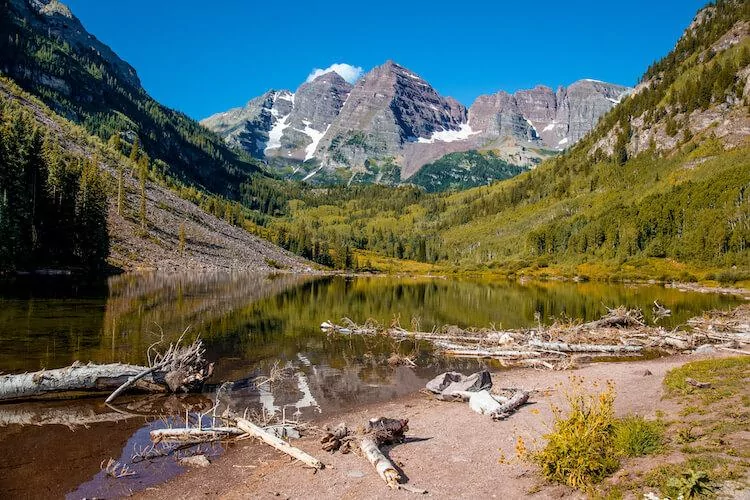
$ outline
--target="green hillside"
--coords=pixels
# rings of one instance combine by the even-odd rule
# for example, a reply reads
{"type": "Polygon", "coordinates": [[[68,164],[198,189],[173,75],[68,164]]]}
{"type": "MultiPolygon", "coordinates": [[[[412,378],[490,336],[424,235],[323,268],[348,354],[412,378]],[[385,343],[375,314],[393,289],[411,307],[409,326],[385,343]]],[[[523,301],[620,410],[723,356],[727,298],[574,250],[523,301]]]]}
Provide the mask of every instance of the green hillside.
{"type": "Polygon", "coordinates": [[[450,190],[458,190],[490,184],[495,181],[511,178],[527,170],[527,168],[511,164],[500,158],[492,151],[473,151],[451,153],[423,167],[408,181],[423,188],[428,192],[440,192],[450,190]]]}
{"type": "Polygon", "coordinates": [[[36,12],[25,0],[7,0],[0,21],[0,70],[12,78],[23,88],[38,96],[57,113],[83,126],[91,133],[105,140],[116,134],[129,144],[137,137],[143,148],[154,161],[154,168],[166,177],[239,200],[242,192],[241,186],[251,179],[251,174],[260,170],[257,163],[244,155],[229,149],[221,139],[182,113],[169,109],[151,98],[141,86],[135,71],[104,45],[88,34],[66,7],[52,0],[43,13],[36,12]]]}
{"type": "Polygon", "coordinates": [[[612,110],[586,138],[561,156],[547,161],[532,171],[503,182],[448,195],[430,195],[410,189],[357,188],[356,195],[351,191],[330,190],[296,201],[290,216],[269,222],[270,236],[282,241],[293,235],[330,242],[338,241],[354,249],[371,250],[383,256],[431,262],[461,269],[515,271],[565,266],[574,274],[589,270],[643,269],[639,275],[658,275],[666,269],[664,277],[691,278],[685,269],[730,269],[723,277],[747,277],[750,265],[750,145],[746,135],[738,134],[748,116],[748,98],[742,94],[747,84],[750,38],[741,32],[738,42],[720,51],[711,47],[739,22],[750,20],[749,2],[725,1],[709,8],[710,13],[679,42],[674,51],[653,66],[643,78],[650,83],[612,110]],[[731,134],[717,139],[718,124],[698,128],[713,113],[728,124],[731,134]],[[635,138],[654,131],[659,133],[643,151],[638,150],[635,138]]]}

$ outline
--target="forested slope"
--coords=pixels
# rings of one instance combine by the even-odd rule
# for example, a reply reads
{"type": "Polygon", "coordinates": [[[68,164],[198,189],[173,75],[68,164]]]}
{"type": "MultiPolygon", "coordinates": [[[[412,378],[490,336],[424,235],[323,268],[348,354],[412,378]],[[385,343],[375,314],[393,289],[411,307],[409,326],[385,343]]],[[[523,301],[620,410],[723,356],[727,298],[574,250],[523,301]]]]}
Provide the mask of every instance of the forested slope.
{"type": "MultiPolygon", "coordinates": [[[[48,268],[100,272],[108,266],[125,270],[154,269],[165,271],[196,271],[235,270],[269,271],[281,269],[309,271],[309,263],[186,201],[154,181],[155,173],[145,167],[147,156],[137,148],[128,149],[121,144],[104,143],[83,129],[56,115],[39,100],[25,92],[8,79],[0,78],[0,273],[48,268]]],[[[236,205],[203,194],[201,200],[210,205],[223,204],[230,208],[236,205]]]]}
{"type": "Polygon", "coordinates": [[[666,265],[672,278],[681,269],[734,269],[737,276],[746,276],[750,266],[750,122],[749,117],[750,1],[721,1],[702,10],[671,53],[650,68],[635,93],[613,109],[588,136],[569,151],[514,179],[445,196],[428,194],[408,188],[385,192],[379,187],[320,191],[292,203],[289,217],[275,219],[268,224],[269,236],[284,244],[306,241],[307,247],[334,242],[358,250],[372,250],[383,256],[433,262],[466,269],[499,268],[505,270],[567,266],[576,273],[602,266],[610,270],[641,267],[650,275],[666,265]]]}

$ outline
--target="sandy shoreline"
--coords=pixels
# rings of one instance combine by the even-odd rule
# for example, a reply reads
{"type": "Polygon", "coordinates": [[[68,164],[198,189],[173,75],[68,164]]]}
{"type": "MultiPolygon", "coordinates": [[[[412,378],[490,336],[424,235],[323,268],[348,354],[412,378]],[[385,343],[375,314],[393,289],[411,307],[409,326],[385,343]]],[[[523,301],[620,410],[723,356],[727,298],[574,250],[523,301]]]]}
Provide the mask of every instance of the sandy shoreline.
{"type": "MultiPolygon", "coordinates": [[[[552,419],[551,404],[564,405],[564,387],[569,386],[571,375],[584,378],[587,383],[614,381],[617,394],[615,405],[618,415],[635,414],[653,418],[657,411],[672,415],[676,404],[662,399],[662,380],[668,371],[687,362],[704,358],[696,355],[682,355],[651,360],[611,363],[594,363],[573,371],[541,371],[530,369],[516,369],[493,374],[495,387],[521,387],[538,391],[527,405],[506,421],[494,422],[487,417],[473,413],[466,404],[439,402],[417,392],[395,400],[352,410],[323,420],[322,424],[344,421],[355,426],[365,423],[367,419],[380,416],[409,418],[408,442],[391,448],[390,456],[402,469],[410,485],[426,490],[431,498],[516,498],[524,496],[551,498],[583,496],[565,487],[548,485],[541,481],[531,466],[515,459],[515,446],[519,435],[530,446],[545,433],[552,419]],[[504,456],[510,463],[501,463],[504,456]]],[[[191,470],[163,484],[139,493],[138,498],[248,498],[399,498],[408,493],[388,490],[365,459],[355,454],[328,454],[322,451],[316,437],[306,437],[292,443],[324,461],[327,467],[316,474],[265,446],[251,441],[240,442],[206,469],[191,470]]]]}

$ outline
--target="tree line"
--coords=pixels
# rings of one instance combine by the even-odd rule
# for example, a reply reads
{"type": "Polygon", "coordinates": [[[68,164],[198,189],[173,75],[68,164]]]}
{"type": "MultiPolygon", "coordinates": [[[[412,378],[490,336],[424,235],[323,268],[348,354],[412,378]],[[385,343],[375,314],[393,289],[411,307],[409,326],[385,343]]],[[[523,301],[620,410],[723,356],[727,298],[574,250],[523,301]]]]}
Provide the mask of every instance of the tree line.
{"type": "Polygon", "coordinates": [[[73,268],[94,272],[104,269],[109,251],[109,238],[107,228],[107,184],[94,159],[73,155],[67,152],[38,126],[30,114],[9,100],[3,99],[0,103],[0,273],[45,268],[73,268]]]}

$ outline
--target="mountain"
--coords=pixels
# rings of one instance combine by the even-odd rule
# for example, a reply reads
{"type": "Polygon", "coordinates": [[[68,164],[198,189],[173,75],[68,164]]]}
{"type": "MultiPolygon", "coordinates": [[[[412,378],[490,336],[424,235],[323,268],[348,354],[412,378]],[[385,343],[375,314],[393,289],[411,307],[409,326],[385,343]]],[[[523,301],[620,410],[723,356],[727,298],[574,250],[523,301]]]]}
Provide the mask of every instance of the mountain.
{"type": "Polygon", "coordinates": [[[1,77],[0,82],[0,191],[0,273],[44,267],[99,270],[105,259],[110,266],[123,270],[157,269],[165,272],[188,271],[242,270],[268,272],[283,268],[303,272],[311,270],[310,263],[220,218],[210,214],[170,190],[136,174],[135,165],[119,151],[58,115],[36,98],[25,92],[7,78],[1,77]]]}
{"type": "MultiPolygon", "coordinates": [[[[303,234],[313,228],[317,237],[349,243],[361,265],[388,268],[403,258],[481,273],[523,274],[544,277],[564,275],[632,279],[750,281],[750,39],[750,1],[723,0],[701,10],[670,53],[649,68],[634,91],[622,97],[597,90],[598,82],[582,82],[558,93],[542,89],[529,93],[499,94],[482,99],[467,111],[471,132],[508,133],[504,139],[522,144],[537,134],[551,146],[569,136],[571,142],[583,133],[579,124],[597,115],[609,101],[614,106],[576,143],[530,170],[507,180],[449,194],[432,195],[414,187],[363,186],[314,190],[296,207],[292,216],[275,220],[267,227],[271,233],[303,234]]],[[[502,158],[481,150],[482,156],[474,153],[452,153],[423,168],[413,178],[431,190],[440,190],[467,179],[486,185],[488,171],[503,169],[502,158]]]]}
{"type": "Polygon", "coordinates": [[[284,90],[272,90],[248,102],[246,106],[211,116],[200,123],[221,135],[229,145],[242,149],[257,158],[267,158],[279,157],[303,162],[312,158],[320,140],[338,115],[353,86],[334,72],[321,75],[310,82],[303,83],[295,93],[284,90]]]}
{"type": "Polygon", "coordinates": [[[109,48],[88,32],[67,6],[57,0],[5,0],[0,19],[0,71],[13,79],[26,90],[38,96],[57,113],[83,126],[91,133],[105,140],[116,134],[129,144],[137,136],[143,148],[153,160],[153,167],[162,177],[239,199],[242,184],[250,181],[254,173],[260,172],[260,166],[246,155],[237,153],[217,136],[183,114],[170,109],[153,100],[142,87],[136,71],[109,48]]]}
{"type": "MultiPolygon", "coordinates": [[[[573,144],[586,134],[604,114],[630,92],[629,88],[592,80],[582,80],[556,92],[542,85],[531,90],[480,96],[468,110],[454,99],[442,96],[424,79],[391,60],[367,73],[353,87],[332,71],[302,85],[294,94],[288,91],[272,91],[252,100],[244,107],[217,114],[202,121],[205,126],[221,135],[230,145],[237,146],[257,158],[267,160],[288,174],[318,182],[346,181],[391,183],[418,182],[426,176],[413,177],[423,166],[451,153],[491,149],[496,156],[513,167],[532,167],[541,160],[573,144]],[[313,95],[316,106],[324,111],[319,116],[311,112],[309,95],[313,95]]],[[[462,180],[456,178],[460,169],[455,169],[443,179],[459,180],[458,184],[439,180],[433,185],[458,185],[469,187],[486,178],[489,170],[462,180]]],[[[429,178],[435,179],[443,174],[433,166],[429,178]]]]}

